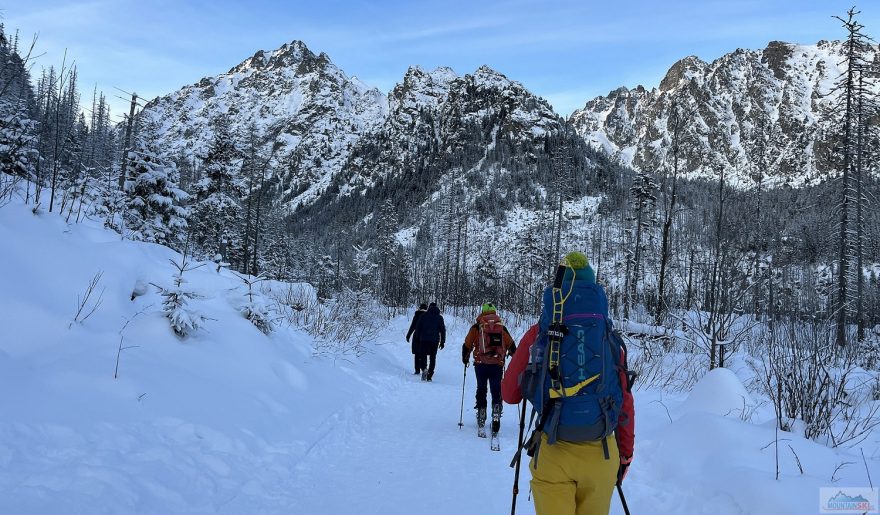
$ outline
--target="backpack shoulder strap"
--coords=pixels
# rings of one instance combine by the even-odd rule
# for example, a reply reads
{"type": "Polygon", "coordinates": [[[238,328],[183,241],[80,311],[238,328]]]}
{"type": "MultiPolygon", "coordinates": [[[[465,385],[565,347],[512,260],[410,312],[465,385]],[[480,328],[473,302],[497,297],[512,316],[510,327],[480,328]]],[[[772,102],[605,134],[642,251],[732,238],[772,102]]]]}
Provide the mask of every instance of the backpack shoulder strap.
{"type": "Polygon", "coordinates": [[[630,371],[628,367],[628,350],[624,339],[619,331],[614,328],[609,320],[608,325],[609,342],[614,344],[612,350],[617,366],[624,374],[626,378],[626,390],[631,391],[634,383],[639,373],[630,371]]]}

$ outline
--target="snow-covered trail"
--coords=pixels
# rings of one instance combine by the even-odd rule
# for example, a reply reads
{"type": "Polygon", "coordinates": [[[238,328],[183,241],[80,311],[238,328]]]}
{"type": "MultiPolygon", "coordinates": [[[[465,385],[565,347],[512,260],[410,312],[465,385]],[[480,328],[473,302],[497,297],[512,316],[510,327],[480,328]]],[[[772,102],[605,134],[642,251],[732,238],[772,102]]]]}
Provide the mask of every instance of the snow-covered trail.
{"type": "MultiPolygon", "coordinates": [[[[517,408],[506,404],[500,435],[502,452],[491,452],[488,439],[477,438],[474,409],[475,380],[472,368],[468,368],[465,387],[463,429],[458,427],[461,402],[463,369],[459,350],[468,326],[447,316],[450,328],[446,348],[440,352],[433,382],[425,383],[413,374],[409,344],[403,340],[406,327],[400,319],[392,322],[380,340],[387,361],[374,369],[370,378],[377,395],[358,410],[349,410],[333,424],[327,425],[326,433],[296,465],[292,491],[293,513],[316,514],[356,513],[383,515],[440,514],[477,515],[510,513],[513,473],[509,465],[516,447],[518,424],[517,408]]],[[[748,500],[686,471],[691,466],[700,469],[698,454],[712,454],[699,448],[689,450],[691,437],[670,425],[667,412],[656,392],[637,392],[637,459],[624,487],[631,513],[734,515],[758,513],[802,513],[796,509],[789,512],[777,504],[756,510],[748,500]]],[[[524,456],[517,507],[517,514],[535,515],[529,492],[528,457],[524,456]]],[[[616,491],[611,502],[611,514],[624,514],[616,491]]],[[[694,427],[694,432],[716,432],[719,427],[694,427]]],[[[752,479],[759,483],[767,479],[761,475],[752,479]]],[[[675,406],[681,399],[665,398],[675,406]]],[[[731,422],[735,430],[740,424],[731,422]]]]}
{"type": "MultiPolygon", "coordinates": [[[[458,427],[463,371],[460,356],[460,347],[467,327],[450,329],[446,348],[439,352],[433,382],[422,382],[412,369],[412,355],[402,333],[387,333],[388,348],[396,358],[399,370],[383,373],[379,396],[366,413],[354,420],[343,420],[297,466],[295,513],[349,513],[353,510],[360,514],[472,514],[505,513],[510,509],[513,475],[513,470],[508,466],[515,450],[518,433],[518,418],[515,407],[506,405],[500,435],[501,453],[489,450],[489,439],[477,438],[474,409],[475,379],[469,367],[464,402],[464,429],[458,427]]],[[[535,512],[528,498],[528,470],[522,469],[517,513],[530,514],[535,512]]]]}

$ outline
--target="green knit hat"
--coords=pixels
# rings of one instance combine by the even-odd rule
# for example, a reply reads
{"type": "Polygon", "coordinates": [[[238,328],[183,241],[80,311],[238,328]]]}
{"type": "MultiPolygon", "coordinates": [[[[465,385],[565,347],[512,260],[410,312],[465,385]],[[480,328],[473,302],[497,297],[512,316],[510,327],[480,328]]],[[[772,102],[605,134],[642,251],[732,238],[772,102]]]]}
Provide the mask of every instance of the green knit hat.
{"type": "Polygon", "coordinates": [[[588,260],[585,254],[577,251],[573,251],[566,254],[562,261],[562,264],[568,267],[576,270],[580,270],[585,268],[589,265],[588,260]]]}
{"type": "Polygon", "coordinates": [[[481,314],[494,313],[496,312],[496,309],[492,302],[487,302],[482,305],[481,310],[481,314]]]}
{"type": "Polygon", "coordinates": [[[574,280],[583,281],[590,283],[595,283],[595,274],[593,270],[589,265],[587,257],[581,252],[574,251],[567,254],[561,261],[561,265],[566,267],[564,272],[563,281],[570,281],[574,280]]]}

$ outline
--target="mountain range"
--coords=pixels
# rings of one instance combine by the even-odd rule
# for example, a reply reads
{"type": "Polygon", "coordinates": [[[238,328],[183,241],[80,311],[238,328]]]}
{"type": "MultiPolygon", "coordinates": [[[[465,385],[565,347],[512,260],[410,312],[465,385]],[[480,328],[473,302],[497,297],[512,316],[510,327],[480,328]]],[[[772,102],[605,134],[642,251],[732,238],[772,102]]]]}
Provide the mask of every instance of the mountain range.
{"type": "MultiPolygon", "coordinates": [[[[315,203],[329,191],[338,194],[370,190],[389,178],[422,173],[427,166],[443,168],[422,178],[437,182],[453,168],[483,174],[494,164],[510,158],[506,171],[521,175],[519,183],[547,174],[537,172],[537,163],[548,160],[546,139],[572,128],[578,137],[614,162],[638,171],[657,172],[669,168],[671,141],[677,136],[684,144],[679,157],[681,175],[687,177],[717,177],[722,168],[731,184],[748,188],[759,179],[768,186],[813,184],[826,177],[829,169],[822,140],[830,129],[823,115],[837,100],[833,85],[840,73],[841,43],[822,41],[812,46],[772,42],[763,50],[737,50],[708,63],[690,55],[674,64],[657,87],[621,88],[589,101],[564,122],[546,101],[528,91],[523,85],[486,66],[462,77],[447,67],[429,71],[414,65],[387,95],[346,74],[323,53],[315,54],[298,40],[273,51],[260,51],[219,76],[206,78],[148,103],[142,115],[157,127],[156,137],[169,157],[202,157],[213,136],[213,123],[223,118],[239,140],[255,134],[265,153],[272,155],[272,169],[280,172],[278,194],[292,211],[315,203]],[[674,135],[672,110],[681,110],[681,133],[674,135]],[[523,155],[499,156],[501,141],[511,150],[522,149],[523,155]]],[[[426,193],[439,190],[439,182],[423,188],[426,193]]]]}

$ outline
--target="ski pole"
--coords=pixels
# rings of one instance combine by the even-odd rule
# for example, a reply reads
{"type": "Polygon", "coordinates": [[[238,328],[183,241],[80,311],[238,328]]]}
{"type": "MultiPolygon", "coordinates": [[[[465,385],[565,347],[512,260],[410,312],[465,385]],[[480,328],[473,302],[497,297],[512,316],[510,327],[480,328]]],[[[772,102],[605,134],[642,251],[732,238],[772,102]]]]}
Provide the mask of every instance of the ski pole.
{"type": "Polygon", "coordinates": [[[630,515],[626,501],[623,493],[621,484],[619,483],[615,486],[617,486],[617,490],[619,494],[620,499],[626,515],[630,515]]]}
{"type": "Polygon", "coordinates": [[[467,371],[468,364],[466,362],[464,365],[463,373],[462,396],[461,400],[460,419],[458,424],[460,429],[463,429],[463,404],[465,391],[465,387],[467,371]]]}
{"type": "Polygon", "coordinates": [[[518,483],[520,471],[521,460],[521,456],[525,426],[526,401],[524,398],[521,403],[522,404],[520,416],[520,421],[518,443],[518,448],[516,458],[515,472],[514,479],[512,500],[511,511],[511,515],[515,515],[516,505],[516,500],[518,493],[518,483]]]}

